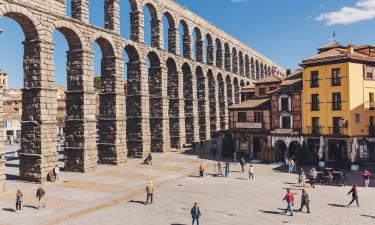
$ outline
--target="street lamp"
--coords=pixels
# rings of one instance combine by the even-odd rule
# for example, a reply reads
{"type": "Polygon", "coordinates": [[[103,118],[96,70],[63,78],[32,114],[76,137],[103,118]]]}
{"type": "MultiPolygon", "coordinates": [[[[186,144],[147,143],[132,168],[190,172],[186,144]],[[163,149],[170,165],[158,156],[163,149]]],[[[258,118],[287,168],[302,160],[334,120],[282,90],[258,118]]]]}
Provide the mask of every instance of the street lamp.
{"type": "Polygon", "coordinates": [[[3,32],[2,28],[1,30],[0,28],[0,34],[3,32]]]}

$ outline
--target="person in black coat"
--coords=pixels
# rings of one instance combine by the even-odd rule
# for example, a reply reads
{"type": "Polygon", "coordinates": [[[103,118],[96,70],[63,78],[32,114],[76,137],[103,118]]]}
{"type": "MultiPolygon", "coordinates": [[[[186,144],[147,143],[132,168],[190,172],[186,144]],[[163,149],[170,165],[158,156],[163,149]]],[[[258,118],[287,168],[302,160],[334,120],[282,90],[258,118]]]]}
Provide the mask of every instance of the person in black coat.
{"type": "Polygon", "coordinates": [[[346,206],[349,207],[350,207],[351,203],[352,204],[355,200],[357,205],[359,208],[358,196],[358,192],[357,185],[353,185],[352,189],[348,192],[348,196],[350,194],[352,194],[352,198],[351,202],[346,206]]]}
{"type": "Polygon", "coordinates": [[[302,210],[305,205],[307,209],[307,213],[310,213],[309,202],[310,204],[309,196],[306,190],[307,189],[302,189],[301,202],[301,209],[300,207],[299,211],[303,211],[302,210]]]}
{"type": "Polygon", "coordinates": [[[201,215],[200,208],[199,210],[198,203],[194,203],[194,205],[192,209],[191,210],[192,221],[192,225],[194,225],[194,224],[196,220],[196,224],[199,225],[199,218],[201,215]]]}

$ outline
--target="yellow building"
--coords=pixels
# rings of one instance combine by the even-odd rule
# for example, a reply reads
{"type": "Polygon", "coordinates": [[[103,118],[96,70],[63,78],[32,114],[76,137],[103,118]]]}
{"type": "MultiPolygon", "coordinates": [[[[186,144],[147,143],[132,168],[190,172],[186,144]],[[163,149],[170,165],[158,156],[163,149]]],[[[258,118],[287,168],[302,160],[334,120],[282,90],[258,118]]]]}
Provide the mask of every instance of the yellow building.
{"type": "Polygon", "coordinates": [[[357,159],[364,162],[375,160],[375,102],[374,98],[375,88],[375,46],[366,45],[364,46],[354,46],[352,45],[344,46],[337,42],[318,48],[318,53],[313,57],[303,60],[301,64],[303,71],[303,105],[302,109],[303,115],[303,132],[310,151],[317,153],[319,148],[319,140],[321,136],[324,138],[325,146],[324,159],[329,165],[336,166],[344,166],[349,165],[353,141],[356,137],[360,145],[357,151],[357,159]]]}

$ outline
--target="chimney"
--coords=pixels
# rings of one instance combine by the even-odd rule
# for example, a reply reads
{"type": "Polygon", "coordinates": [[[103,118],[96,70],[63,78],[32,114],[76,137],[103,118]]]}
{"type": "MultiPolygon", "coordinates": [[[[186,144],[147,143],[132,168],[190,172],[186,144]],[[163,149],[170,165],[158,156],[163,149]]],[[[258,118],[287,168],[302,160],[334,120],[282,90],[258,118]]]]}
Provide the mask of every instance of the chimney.
{"type": "Polygon", "coordinates": [[[354,53],[354,49],[352,44],[349,44],[347,47],[347,54],[353,54],[354,53]]]}

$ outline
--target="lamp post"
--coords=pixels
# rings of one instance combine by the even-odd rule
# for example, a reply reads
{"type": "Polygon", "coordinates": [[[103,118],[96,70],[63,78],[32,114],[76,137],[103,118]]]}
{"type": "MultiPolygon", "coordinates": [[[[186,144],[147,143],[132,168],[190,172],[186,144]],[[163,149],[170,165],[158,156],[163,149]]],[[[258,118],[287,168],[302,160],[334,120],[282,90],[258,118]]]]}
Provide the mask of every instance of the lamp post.
{"type": "Polygon", "coordinates": [[[1,30],[0,28],[0,34],[3,32],[2,28],[1,30]]]}

